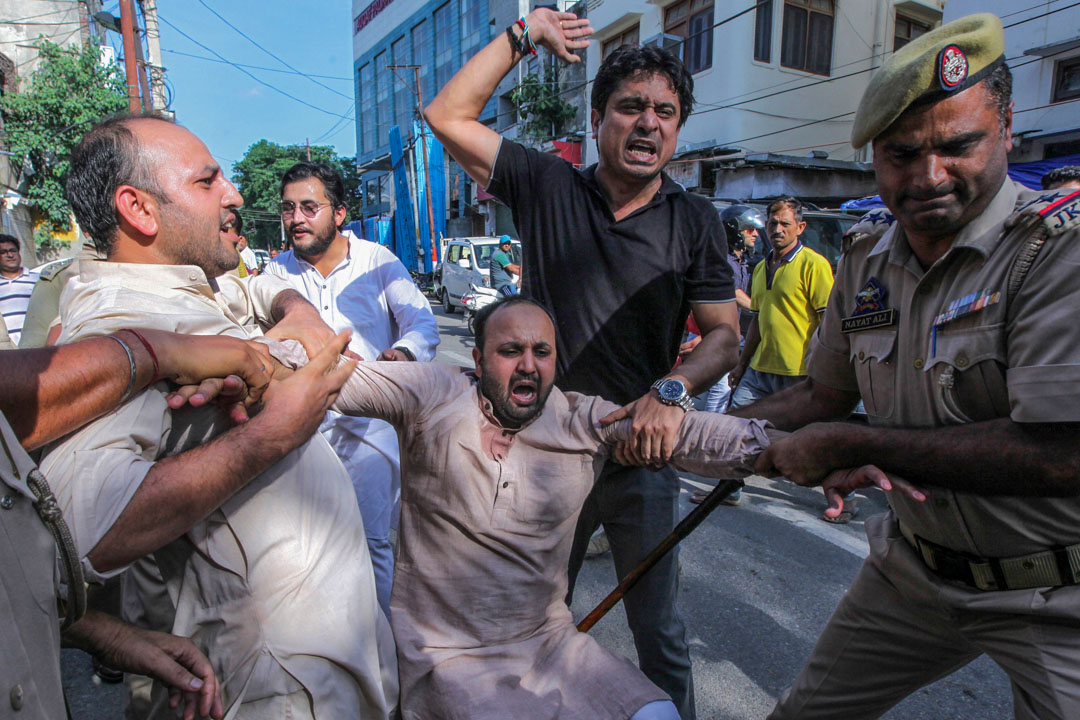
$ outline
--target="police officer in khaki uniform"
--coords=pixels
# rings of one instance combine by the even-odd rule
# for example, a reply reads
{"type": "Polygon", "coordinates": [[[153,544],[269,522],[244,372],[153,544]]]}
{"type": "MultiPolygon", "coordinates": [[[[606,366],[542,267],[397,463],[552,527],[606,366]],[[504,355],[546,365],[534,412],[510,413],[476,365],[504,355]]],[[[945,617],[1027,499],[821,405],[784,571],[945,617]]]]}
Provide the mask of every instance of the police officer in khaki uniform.
{"type": "Polygon", "coordinates": [[[78,276],[83,262],[92,262],[104,258],[88,239],[84,244],[78,256],[52,264],[42,270],[35,286],[29,302],[19,343],[19,348],[38,348],[53,344],[61,332],[58,325],[60,297],[69,278],[78,276]]]}
{"type": "Polygon", "coordinates": [[[891,511],[866,521],[871,553],[824,631],[802,673],[774,710],[771,718],[876,718],[909,694],[986,653],[1011,677],[1017,718],[1080,718],[1080,456],[1080,327],[1074,312],[1080,305],[1080,191],[1028,193],[1008,179],[1006,154],[1011,148],[1011,76],[1004,63],[1002,22],[991,14],[964,17],[916,39],[889,59],[867,89],[857,113],[852,140],[856,148],[872,142],[879,193],[897,221],[884,236],[856,242],[842,261],[825,317],[812,347],[808,381],[738,413],[766,418],[794,433],[762,454],[757,468],[806,485],[820,484],[832,468],[859,467],[825,480],[825,491],[834,509],[845,492],[871,484],[908,490],[890,494],[891,511]],[[867,427],[831,422],[849,412],[861,395],[870,421],[867,427]]]}

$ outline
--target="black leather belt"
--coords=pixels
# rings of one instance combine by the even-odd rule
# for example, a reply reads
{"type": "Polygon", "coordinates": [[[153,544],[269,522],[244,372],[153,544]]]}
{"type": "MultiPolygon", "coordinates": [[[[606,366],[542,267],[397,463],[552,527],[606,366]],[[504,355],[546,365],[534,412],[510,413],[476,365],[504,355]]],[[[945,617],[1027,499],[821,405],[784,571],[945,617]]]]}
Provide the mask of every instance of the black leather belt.
{"type": "Polygon", "coordinates": [[[921,557],[925,565],[943,579],[958,581],[980,590],[1009,590],[1072,585],[1080,583],[1080,544],[1052,549],[1026,555],[1004,558],[982,557],[953,550],[919,537],[900,522],[901,533],[921,557]]]}

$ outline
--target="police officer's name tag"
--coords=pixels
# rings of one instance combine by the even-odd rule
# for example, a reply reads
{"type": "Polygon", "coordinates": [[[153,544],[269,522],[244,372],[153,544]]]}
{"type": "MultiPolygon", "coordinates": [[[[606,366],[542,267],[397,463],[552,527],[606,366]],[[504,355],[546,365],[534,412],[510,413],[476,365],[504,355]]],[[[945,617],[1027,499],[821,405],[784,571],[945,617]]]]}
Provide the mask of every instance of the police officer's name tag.
{"type": "Polygon", "coordinates": [[[885,308],[884,303],[888,293],[887,289],[872,276],[863,288],[856,295],[856,306],[852,315],[841,320],[841,332],[846,333],[891,326],[897,323],[897,311],[892,308],[885,308]]]}

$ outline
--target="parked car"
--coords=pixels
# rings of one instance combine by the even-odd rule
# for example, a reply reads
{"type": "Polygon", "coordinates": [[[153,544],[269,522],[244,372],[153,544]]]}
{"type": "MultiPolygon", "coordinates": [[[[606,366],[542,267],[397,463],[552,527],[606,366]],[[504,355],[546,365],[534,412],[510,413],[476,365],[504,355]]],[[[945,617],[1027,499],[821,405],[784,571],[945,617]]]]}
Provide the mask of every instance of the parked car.
{"type": "MultiPolygon", "coordinates": [[[[447,315],[454,312],[459,307],[464,307],[462,298],[468,293],[472,285],[491,288],[488,264],[492,255],[497,249],[500,237],[482,236],[479,237],[451,238],[447,244],[441,270],[439,298],[447,315]]],[[[512,263],[521,265],[521,246],[519,241],[513,240],[511,249],[512,263]]]]}

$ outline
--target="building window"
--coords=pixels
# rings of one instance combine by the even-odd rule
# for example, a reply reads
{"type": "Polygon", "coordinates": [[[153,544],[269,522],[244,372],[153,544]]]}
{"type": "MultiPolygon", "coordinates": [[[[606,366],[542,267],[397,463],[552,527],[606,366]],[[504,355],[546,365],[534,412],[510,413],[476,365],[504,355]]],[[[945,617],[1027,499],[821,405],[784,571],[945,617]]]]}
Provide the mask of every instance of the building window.
{"type": "Polygon", "coordinates": [[[783,20],[781,63],[784,66],[822,75],[830,75],[834,19],[833,12],[833,0],[785,0],[783,20]]]}
{"type": "Polygon", "coordinates": [[[489,40],[488,36],[490,27],[486,17],[488,6],[487,0],[461,0],[461,35],[462,63],[466,62],[482,48],[489,40]]]}
{"type": "Polygon", "coordinates": [[[422,20],[413,27],[411,32],[412,46],[412,63],[419,66],[420,84],[425,104],[435,97],[431,79],[431,52],[430,23],[426,20],[422,20]]]}
{"type": "Polygon", "coordinates": [[[1055,70],[1055,78],[1052,102],[1060,102],[1080,98],[1080,57],[1073,57],[1057,63],[1055,70]]]}
{"type": "Polygon", "coordinates": [[[774,0],[769,0],[766,4],[758,5],[755,14],[754,60],[767,63],[771,61],[771,50],[774,0]]]}
{"type": "Polygon", "coordinates": [[[435,75],[436,87],[441,88],[447,84],[454,72],[454,51],[455,45],[453,36],[447,30],[451,25],[451,3],[447,2],[435,11],[434,20],[434,26],[441,29],[435,35],[435,75]]]}
{"type": "Polygon", "coordinates": [[[624,45],[637,46],[639,43],[639,25],[635,25],[631,27],[603,42],[602,49],[602,59],[606,59],[615,49],[624,45]]]}
{"type": "Polygon", "coordinates": [[[365,63],[359,70],[359,104],[357,116],[360,120],[361,130],[360,135],[361,153],[374,151],[377,147],[377,138],[376,119],[372,112],[375,94],[375,84],[373,68],[371,63],[365,63]]]}
{"type": "Polygon", "coordinates": [[[682,56],[688,71],[693,74],[711,67],[712,61],[713,18],[713,0],[682,0],[666,8],[663,33],[684,38],[684,44],[682,56]]]}
{"type": "Polygon", "coordinates": [[[931,25],[904,16],[898,13],[895,20],[894,42],[893,49],[894,52],[898,50],[916,38],[930,31],[931,25]]]}
{"type": "MultiPolygon", "coordinates": [[[[416,103],[414,93],[414,72],[410,69],[397,69],[389,71],[388,82],[392,84],[394,100],[394,123],[401,127],[403,136],[410,136],[414,109],[416,103]]],[[[391,47],[392,59],[392,65],[408,65],[410,56],[406,37],[402,36],[393,42],[391,47]]]]}
{"type": "Polygon", "coordinates": [[[391,117],[391,87],[393,82],[392,71],[387,68],[388,62],[388,53],[384,51],[376,55],[374,59],[375,93],[376,139],[374,147],[382,147],[387,144],[389,140],[388,133],[392,122],[391,117]]]}

